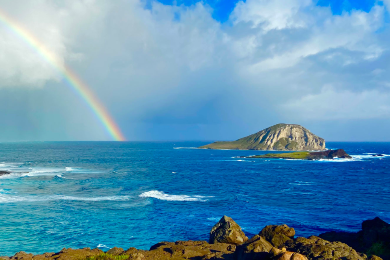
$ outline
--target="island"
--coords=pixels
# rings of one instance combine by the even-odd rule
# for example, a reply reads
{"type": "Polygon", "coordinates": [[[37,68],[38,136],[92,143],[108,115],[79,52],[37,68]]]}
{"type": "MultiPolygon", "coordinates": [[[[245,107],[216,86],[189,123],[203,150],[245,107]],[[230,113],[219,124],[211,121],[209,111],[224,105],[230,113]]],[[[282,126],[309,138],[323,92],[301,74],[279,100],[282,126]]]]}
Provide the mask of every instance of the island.
{"type": "Polygon", "coordinates": [[[342,149],[338,149],[336,150],[331,150],[312,152],[304,151],[285,153],[272,153],[261,155],[246,156],[241,158],[263,158],[284,159],[290,159],[311,160],[329,159],[344,158],[351,159],[353,158],[342,149]]]}
{"type": "Polygon", "coordinates": [[[282,123],[267,128],[249,136],[233,141],[228,141],[216,142],[200,147],[202,149],[222,149],[245,150],[269,150],[292,151],[313,151],[315,150],[320,151],[325,150],[325,140],[312,133],[308,129],[296,124],[286,124],[282,123]]]}

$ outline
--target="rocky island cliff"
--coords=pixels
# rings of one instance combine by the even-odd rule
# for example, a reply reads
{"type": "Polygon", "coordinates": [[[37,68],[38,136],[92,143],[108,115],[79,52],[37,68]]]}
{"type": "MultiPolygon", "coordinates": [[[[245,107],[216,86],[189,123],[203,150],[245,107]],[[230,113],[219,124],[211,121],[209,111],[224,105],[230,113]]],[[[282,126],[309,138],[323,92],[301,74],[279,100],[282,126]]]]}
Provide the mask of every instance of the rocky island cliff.
{"type": "Polygon", "coordinates": [[[63,249],[57,253],[47,253],[36,255],[20,252],[10,257],[0,257],[3,260],[187,260],[305,260],[382,260],[390,260],[390,225],[379,218],[363,221],[362,230],[357,233],[337,232],[328,232],[318,236],[302,237],[295,237],[295,229],[286,225],[269,225],[263,228],[260,232],[249,239],[238,224],[230,217],[224,216],[211,230],[208,242],[204,241],[191,241],[161,242],[154,245],[148,250],[141,250],[134,248],[124,249],[115,247],[105,252],[99,249],[86,248],[82,249],[63,249]]]}
{"type": "Polygon", "coordinates": [[[256,133],[235,141],[215,142],[211,144],[199,147],[203,149],[226,149],[249,150],[270,150],[293,151],[323,150],[325,150],[325,140],[312,133],[307,129],[299,125],[293,124],[277,124],[256,133]]]}

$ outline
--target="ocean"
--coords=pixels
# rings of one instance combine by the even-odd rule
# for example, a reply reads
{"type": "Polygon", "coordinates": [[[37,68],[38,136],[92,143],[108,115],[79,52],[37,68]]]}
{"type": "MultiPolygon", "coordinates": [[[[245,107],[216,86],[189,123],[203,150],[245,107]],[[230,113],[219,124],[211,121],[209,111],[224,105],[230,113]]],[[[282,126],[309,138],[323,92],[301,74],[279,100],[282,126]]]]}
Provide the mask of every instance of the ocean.
{"type": "Polygon", "coordinates": [[[329,230],[357,231],[361,229],[361,222],[377,216],[390,223],[390,143],[347,143],[327,142],[327,149],[343,148],[354,157],[350,160],[346,159],[312,161],[269,159],[243,159],[238,156],[268,153],[263,151],[209,150],[195,149],[206,142],[25,142],[21,143],[0,143],[0,170],[7,170],[13,173],[0,177],[0,255],[12,255],[19,251],[31,253],[57,252],[64,248],[98,247],[104,251],[114,247],[146,249],[160,241],[195,240],[208,240],[210,228],[224,215],[232,217],[243,229],[248,236],[256,234],[266,225],[284,223],[295,228],[297,236],[317,235],[329,230]],[[374,157],[373,154],[383,154],[383,157],[374,157]]]}

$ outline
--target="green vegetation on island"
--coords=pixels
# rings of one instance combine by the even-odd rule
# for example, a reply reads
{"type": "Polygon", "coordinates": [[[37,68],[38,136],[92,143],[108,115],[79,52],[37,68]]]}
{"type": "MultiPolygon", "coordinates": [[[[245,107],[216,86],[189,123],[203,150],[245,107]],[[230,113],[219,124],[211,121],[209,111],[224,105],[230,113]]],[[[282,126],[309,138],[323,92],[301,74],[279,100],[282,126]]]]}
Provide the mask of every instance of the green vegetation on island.
{"type": "Polygon", "coordinates": [[[262,155],[249,156],[248,158],[272,158],[289,159],[308,159],[308,156],[311,154],[308,152],[293,152],[291,153],[273,153],[262,155]]]}
{"type": "Polygon", "coordinates": [[[275,153],[271,153],[262,155],[257,155],[245,157],[248,158],[264,158],[285,159],[290,159],[311,160],[327,159],[344,158],[349,158],[347,159],[353,158],[342,149],[338,149],[336,150],[330,150],[315,152],[309,152],[305,151],[299,152],[275,153]]]}

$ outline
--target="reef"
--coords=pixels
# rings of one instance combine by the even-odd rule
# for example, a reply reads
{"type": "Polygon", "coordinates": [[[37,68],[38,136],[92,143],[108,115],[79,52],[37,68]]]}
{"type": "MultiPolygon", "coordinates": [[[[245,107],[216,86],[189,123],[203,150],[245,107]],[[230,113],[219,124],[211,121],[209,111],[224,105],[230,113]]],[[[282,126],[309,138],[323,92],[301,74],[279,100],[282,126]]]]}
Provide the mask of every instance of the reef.
{"type": "Polygon", "coordinates": [[[314,152],[302,152],[280,153],[273,153],[262,155],[247,156],[242,158],[261,158],[282,159],[292,159],[309,160],[313,160],[328,159],[345,158],[349,159],[353,158],[342,149],[338,149],[336,150],[330,150],[314,152]]]}
{"type": "Polygon", "coordinates": [[[286,225],[269,225],[265,227],[256,235],[249,239],[238,224],[230,217],[225,216],[211,229],[209,242],[203,241],[191,241],[161,242],[154,245],[148,250],[141,250],[134,248],[124,249],[115,247],[105,252],[99,249],[84,248],[80,249],[63,249],[57,253],[47,253],[36,255],[20,252],[10,257],[0,257],[5,260],[182,260],[186,259],[195,260],[209,260],[213,259],[226,260],[322,260],[330,259],[355,260],[390,260],[390,225],[379,218],[363,221],[362,230],[356,233],[336,232],[327,232],[318,236],[302,237],[295,237],[295,229],[286,225]]]}
{"type": "Polygon", "coordinates": [[[10,174],[10,172],[8,171],[0,171],[0,176],[2,176],[10,174]]]}

